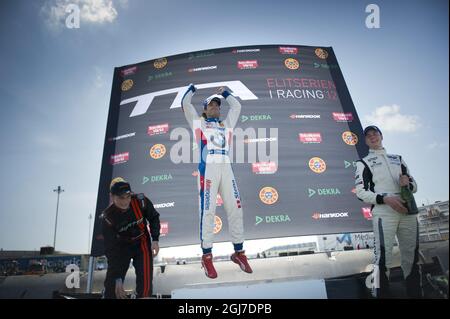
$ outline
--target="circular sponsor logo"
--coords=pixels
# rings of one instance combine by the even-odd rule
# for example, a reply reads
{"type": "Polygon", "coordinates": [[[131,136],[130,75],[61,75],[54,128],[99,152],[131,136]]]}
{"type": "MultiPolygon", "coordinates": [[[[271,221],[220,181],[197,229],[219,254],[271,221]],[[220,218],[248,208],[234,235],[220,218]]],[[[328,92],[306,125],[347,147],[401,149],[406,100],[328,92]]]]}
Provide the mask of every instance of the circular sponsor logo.
{"type": "Polygon", "coordinates": [[[134,84],[133,80],[129,79],[128,79],[124,81],[123,80],[121,87],[122,91],[127,91],[132,88],[133,84],[134,84]]]}
{"type": "Polygon", "coordinates": [[[289,69],[294,70],[298,69],[300,65],[299,61],[293,58],[288,58],[284,60],[284,62],[285,66],[289,69]]]}
{"type": "Polygon", "coordinates": [[[220,217],[216,215],[215,217],[214,234],[216,234],[220,232],[222,228],[223,223],[222,222],[221,218],[220,217]]]}
{"type": "Polygon", "coordinates": [[[342,138],[345,143],[351,146],[353,146],[357,144],[358,143],[358,139],[357,135],[352,132],[348,131],[344,131],[346,132],[342,133],[342,138]]]}
{"type": "Polygon", "coordinates": [[[167,59],[165,58],[159,58],[161,59],[157,59],[154,63],[154,67],[157,69],[161,69],[164,68],[167,64],[167,59]]]}
{"type": "Polygon", "coordinates": [[[158,159],[162,158],[165,154],[166,153],[166,149],[164,145],[162,144],[156,144],[152,146],[150,150],[150,156],[154,159],[158,159]]]}
{"type": "Polygon", "coordinates": [[[324,172],[326,169],[326,164],[324,160],[318,157],[314,157],[309,160],[309,168],[314,172],[319,174],[324,172]]]}
{"type": "Polygon", "coordinates": [[[260,191],[259,196],[261,201],[266,204],[269,205],[271,205],[277,202],[279,197],[278,193],[276,189],[272,187],[263,187],[260,191]]]}
{"type": "Polygon", "coordinates": [[[316,56],[322,59],[326,59],[328,56],[328,52],[325,50],[321,48],[317,48],[315,51],[316,56]]]}

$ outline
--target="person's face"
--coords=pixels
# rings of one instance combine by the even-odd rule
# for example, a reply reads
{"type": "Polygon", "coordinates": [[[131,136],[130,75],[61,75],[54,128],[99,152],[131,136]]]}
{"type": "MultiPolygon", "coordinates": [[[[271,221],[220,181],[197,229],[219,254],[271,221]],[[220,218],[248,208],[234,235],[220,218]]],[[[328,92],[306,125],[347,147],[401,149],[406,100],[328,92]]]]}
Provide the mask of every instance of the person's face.
{"type": "Polygon", "coordinates": [[[211,101],[208,105],[205,112],[208,118],[216,118],[220,117],[220,108],[219,104],[215,101],[211,101]]]}
{"type": "Polygon", "coordinates": [[[124,194],[122,195],[112,195],[112,197],[114,205],[121,209],[125,210],[128,209],[131,201],[131,194],[124,194]]]}
{"type": "Polygon", "coordinates": [[[382,147],[382,142],[383,138],[381,134],[378,131],[374,130],[369,130],[366,135],[365,137],[365,141],[367,145],[370,149],[381,149],[382,147]]]}

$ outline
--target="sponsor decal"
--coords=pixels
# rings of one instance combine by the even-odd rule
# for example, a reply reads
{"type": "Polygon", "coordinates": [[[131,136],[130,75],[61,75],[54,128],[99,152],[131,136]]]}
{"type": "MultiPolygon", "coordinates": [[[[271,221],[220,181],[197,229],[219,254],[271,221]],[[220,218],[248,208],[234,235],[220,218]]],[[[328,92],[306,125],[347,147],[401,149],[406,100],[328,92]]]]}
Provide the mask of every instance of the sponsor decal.
{"type": "Polygon", "coordinates": [[[269,93],[271,99],[277,98],[278,99],[316,99],[321,100],[325,99],[332,100],[338,100],[335,83],[331,80],[308,78],[266,78],[266,82],[269,93]]]}
{"type": "Polygon", "coordinates": [[[154,159],[158,159],[162,158],[165,154],[166,153],[166,149],[164,145],[162,144],[156,144],[152,146],[150,150],[150,156],[154,159]]]}
{"type": "Polygon", "coordinates": [[[204,210],[209,210],[210,206],[210,193],[212,181],[208,179],[207,178],[205,182],[204,197],[204,210]]]}
{"type": "Polygon", "coordinates": [[[260,49],[258,48],[256,49],[241,49],[237,50],[237,49],[232,50],[232,53],[236,54],[239,53],[251,53],[260,52],[260,49]]]}
{"type": "Polygon", "coordinates": [[[336,196],[341,194],[340,190],[337,188],[324,188],[314,189],[308,188],[308,196],[309,198],[315,196],[315,195],[320,196],[336,196]]]}
{"type": "Polygon", "coordinates": [[[111,155],[110,162],[113,166],[114,165],[127,162],[129,159],[129,152],[123,152],[125,153],[114,154],[116,155],[111,155]]]}
{"type": "Polygon", "coordinates": [[[346,131],[342,133],[342,138],[344,142],[348,145],[353,146],[357,144],[358,143],[358,139],[357,135],[352,132],[348,131],[346,131]]]}
{"type": "Polygon", "coordinates": [[[326,59],[328,56],[328,52],[325,50],[321,48],[317,48],[316,50],[315,48],[315,52],[316,56],[320,58],[321,59],[326,59]]]}
{"type": "Polygon", "coordinates": [[[136,133],[134,132],[132,133],[130,133],[123,135],[115,137],[109,138],[108,141],[115,141],[135,136],[136,133]]]}
{"type": "Polygon", "coordinates": [[[146,184],[148,182],[155,183],[165,181],[169,181],[173,179],[172,175],[169,173],[170,174],[165,174],[150,176],[151,177],[143,176],[143,180],[142,184],[146,184]]]}
{"type": "Polygon", "coordinates": [[[258,61],[256,60],[247,60],[245,61],[238,61],[237,63],[237,67],[240,69],[256,69],[258,66],[258,61]]]}
{"type": "Polygon", "coordinates": [[[157,59],[153,64],[156,69],[160,69],[164,68],[167,64],[168,62],[166,58],[159,58],[161,59],[157,59]]]}
{"type": "Polygon", "coordinates": [[[271,187],[264,187],[260,190],[259,194],[260,200],[265,204],[270,205],[275,204],[278,200],[279,196],[277,191],[275,188],[271,187]]]}
{"type": "Polygon", "coordinates": [[[121,89],[122,91],[126,91],[130,90],[133,86],[134,83],[133,80],[129,79],[125,80],[124,80],[121,85],[121,89]]]}
{"type": "Polygon", "coordinates": [[[336,90],[336,87],[333,81],[331,80],[312,78],[294,78],[291,77],[287,78],[266,78],[266,83],[268,88],[294,88],[309,89],[307,88],[326,90],[336,90]]]}
{"type": "Polygon", "coordinates": [[[241,122],[252,121],[263,121],[272,120],[271,115],[267,114],[262,114],[260,115],[252,115],[248,116],[244,115],[241,116],[241,122]]]}
{"type": "Polygon", "coordinates": [[[314,172],[319,174],[325,172],[326,168],[326,164],[324,160],[318,157],[314,157],[310,159],[308,165],[309,163],[309,168],[314,172]]]}
{"type": "Polygon", "coordinates": [[[353,120],[353,114],[351,113],[343,113],[333,112],[332,115],[333,115],[333,119],[338,122],[352,122],[353,120]]]}
{"type": "Polygon", "coordinates": [[[284,60],[284,63],[285,67],[291,70],[297,70],[300,66],[300,65],[299,61],[293,58],[288,58],[284,60]]]}
{"type": "Polygon", "coordinates": [[[322,141],[321,133],[299,133],[299,138],[300,142],[305,143],[303,144],[321,143],[322,141]]]}
{"type": "Polygon", "coordinates": [[[137,70],[137,66],[134,66],[123,70],[121,70],[121,73],[122,77],[123,77],[135,74],[137,70]]]}
{"type": "Polygon", "coordinates": [[[165,73],[160,73],[152,75],[149,75],[147,79],[147,82],[149,82],[153,80],[157,80],[169,77],[173,75],[173,73],[171,72],[163,72],[165,73]]]}
{"type": "Polygon", "coordinates": [[[277,140],[277,138],[275,137],[271,138],[260,138],[248,139],[244,139],[244,143],[251,143],[268,142],[276,142],[277,140]]]}
{"type": "Polygon", "coordinates": [[[252,163],[252,172],[255,174],[274,174],[277,170],[277,163],[273,162],[255,162],[257,163],[252,163]]]}
{"type": "Polygon", "coordinates": [[[214,234],[215,234],[219,233],[222,229],[222,224],[223,226],[222,219],[217,215],[215,215],[214,226],[214,234]]]}
{"type": "Polygon", "coordinates": [[[173,207],[175,206],[175,202],[166,202],[168,203],[163,203],[155,204],[154,207],[159,209],[160,208],[168,208],[173,207]]]}
{"type": "Polygon", "coordinates": [[[212,70],[217,69],[217,65],[215,66],[208,66],[204,67],[192,68],[188,70],[189,73],[201,71],[212,70]]]}
{"type": "Polygon", "coordinates": [[[169,124],[167,123],[163,124],[161,124],[153,126],[149,126],[147,132],[148,135],[150,136],[162,134],[167,133],[169,130],[169,124]]]}
{"type": "Polygon", "coordinates": [[[363,207],[362,209],[362,213],[365,219],[370,220],[372,220],[373,216],[371,210],[371,208],[369,207],[363,207]]]}
{"type": "Polygon", "coordinates": [[[387,154],[387,159],[388,157],[389,161],[390,164],[401,165],[401,163],[400,156],[387,154]]]}
{"type": "Polygon", "coordinates": [[[284,54],[297,54],[298,52],[298,48],[294,47],[279,47],[279,53],[284,54]]]}
{"type": "Polygon", "coordinates": [[[273,215],[261,217],[259,216],[255,216],[255,226],[259,225],[261,223],[271,224],[272,223],[287,223],[291,222],[291,218],[286,214],[282,214],[278,215],[273,215]]]}
{"type": "Polygon", "coordinates": [[[356,161],[345,161],[344,159],[344,168],[354,167],[358,166],[356,164],[356,161]]]}
{"type": "Polygon", "coordinates": [[[217,194],[216,201],[216,207],[219,207],[223,205],[223,200],[220,194],[217,194]]]}
{"type": "Polygon", "coordinates": [[[319,119],[322,117],[318,114],[291,114],[289,117],[292,119],[319,119]]]}
{"type": "Polygon", "coordinates": [[[349,212],[328,213],[325,213],[315,212],[314,214],[313,212],[312,218],[316,220],[321,219],[340,218],[345,218],[349,217],[349,212]]]}
{"type": "Polygon", "coordinates": [[[169,224],[170,223],[166,222],[161,221],[160,224],[160,236],[164,236],[168,235],[169,231],[169,224]]]}
{"type": "Polygon", "coordinates": [[[326,69],[337,69],[340,67],[336,64],[332,64],[318,63],[314,62],[313,66],[315,67],[313,68],[318,68],[318,67],[326,69]]]}
{"type": "Polygon", "coordinates": [[[190,60],[194,59],[207,57],[215,55],[216,54],[212,51],[207,51],[205,52],[193,53],[189,54],[189,55],[188,59],[190,60]]]}
{"type": "Polygon", "coordinates": [[[234,197],[236,201],[237,208],[241,208],[241,204],[240,197],[236,182],[234,181],[236,180],[232,180],[233,192],[234,197]]]}
{"type": "Polygon", "coordinates": [[[317,68],[330,69],[337,69],[338,67],[338,65],[336,64],[331,64],[321,63],[313,62],[313,66],[316,70],[317,68]]]}

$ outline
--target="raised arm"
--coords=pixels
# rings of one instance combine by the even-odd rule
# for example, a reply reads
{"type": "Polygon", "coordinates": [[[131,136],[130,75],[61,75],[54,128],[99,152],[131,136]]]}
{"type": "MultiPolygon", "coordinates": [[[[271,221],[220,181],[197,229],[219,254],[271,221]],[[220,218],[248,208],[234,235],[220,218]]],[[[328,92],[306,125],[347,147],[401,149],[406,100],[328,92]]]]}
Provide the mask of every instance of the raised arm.
{"type": "Polygon", "coordinates": [[[199,116],[197,112],[191,102],[192,97],[194,94],[196,90],[195,86],[191,83],[188,88],[181,101],[181,106],[187,121],[190,127],[193,129],[193,121],[199,118],[199,116]]]}
{"type": "Polygon", "coordinates": [[[226,127],[230,128],[234,128],[239,118],[239,117],[241,110],[241,104],[229,91],[225,90],[221,93],[230,106],[230,109],[227,116],[225,120],[225,123],[226,127]]]}

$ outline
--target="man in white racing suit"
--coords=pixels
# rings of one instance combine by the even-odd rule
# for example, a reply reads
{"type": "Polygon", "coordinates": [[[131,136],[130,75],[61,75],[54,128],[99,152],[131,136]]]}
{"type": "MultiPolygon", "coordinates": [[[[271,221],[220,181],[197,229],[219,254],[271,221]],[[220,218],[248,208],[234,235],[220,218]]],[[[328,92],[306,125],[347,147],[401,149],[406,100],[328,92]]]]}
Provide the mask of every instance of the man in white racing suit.
{"type": "Polygon", "coordinates": [[[215,223],[216,197],[219,192],[223,200],[223,204],[227,214],[230,233],[235,252],[231,257],[232,261],[239,265],[244,272],[253,273],[243,249],[244,234],[243,223],[243,214],[240,196],[228,154],[233,130],[239,118],[241,106],[238,100],[229,92],[220,88],[218,93],[207,98],[203,104],[204,112],[200,118],[191,102],[191,100],[197,88],[191,83],[182,99],[181,105],[186,118],[195,135],[199,146],[201,159],[198,168],[199,174],[198,181],[200,216],[200,239],[203,252],[202,263],[206,276],[210,278],[217,278],[217,273],[213,264],[212,249],[215,223]],[[219,120],[221,101],[222,97],[230,104],[230,111],[224,121],[219,120]]]}
{"type": "Polygon", "coordinates": [[[400,196],[401,186],[408,186],[412,192],[417,192],[417,185],[401,156],[388,154],[382,145],[383,136],[379,128],[372,125],[364,129],[365,141],[369,148],[369,154],[357,162],[355,177],[356,191],[357,197],[366,203],[372,204],[373,227],[375,239],[375,263],[372,275],[373,283],[372,292],[375,297],[382,298],[389,297],[389,271],[392,266],[392,252],[395,241],[395,236],[397,236],[401,257],[401,266],[406,283],[408,298],[422,298],[422,291],[420,283],[420,269],[418,263],[419,240],[417,215],[409,215],[403,201],[400,196]]]}

